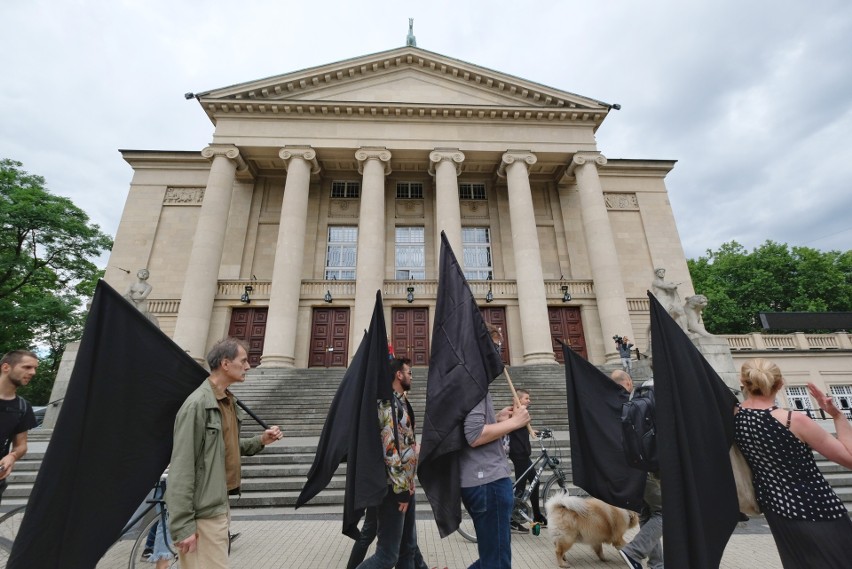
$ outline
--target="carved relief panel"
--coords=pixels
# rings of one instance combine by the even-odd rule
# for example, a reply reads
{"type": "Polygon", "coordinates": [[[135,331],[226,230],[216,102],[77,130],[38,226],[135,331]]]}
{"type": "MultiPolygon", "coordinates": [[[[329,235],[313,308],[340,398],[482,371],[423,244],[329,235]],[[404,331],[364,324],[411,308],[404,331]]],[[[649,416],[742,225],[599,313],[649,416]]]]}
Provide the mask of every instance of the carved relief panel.
{"type": "Polygon", "coordinates": [[[201,205],[204,195],[205,187],[167,187],[163,201],[163,205],[194,206],[201,205]]]}
{"type": "Polygon", "coordinates": [[[607,208],[611,210],[638,210],[639,208],[638,202],[635,194],[629,193],[604,193],[604,197],[607,208]]]}

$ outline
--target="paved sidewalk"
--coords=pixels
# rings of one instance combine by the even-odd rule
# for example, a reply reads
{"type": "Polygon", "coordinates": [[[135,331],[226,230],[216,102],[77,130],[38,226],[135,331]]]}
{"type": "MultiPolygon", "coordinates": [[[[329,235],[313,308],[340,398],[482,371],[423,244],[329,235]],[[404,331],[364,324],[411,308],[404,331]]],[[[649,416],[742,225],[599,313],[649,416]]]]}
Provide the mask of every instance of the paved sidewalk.
{"type": "MultiPolygon", "coordinates": [[[[267,520],[235,519],[232,524],[232,530],[241,532],[241,536],[234,543],[231,556],[231,569],[281,569],[285,568],[314,569],[344,568],[353,541],[340,533],[341,520],[299,520],[286,515],[284,520],[267,520]]],[[[746,528],[737,530],[728,545],[721,565],[721,569],[775,569],[781,566],[772,538],[761,518],[749,522],[746,528]]],[[[464,569],[477,558],[476,545],[465,540],[456,534],[440,540],[435,523],[429,519],[418,519],[418,540],[426,562],[432,567],[464,569]]],[[[513,569],[544,569],[557,567],[553,547],[544,528],[541,536],[513,534],[513,569]]],[[[572,568],[620,568],[624,564],[616,556],[616,550],[610,546],[603,548],[610,563],[602,564],[587,545],[577,544],[568,552],[568,562],[572,568]]],[[[114,562],[98,564],[98,569],[123,569],[128,565],[126,558],[114,562]]]]}

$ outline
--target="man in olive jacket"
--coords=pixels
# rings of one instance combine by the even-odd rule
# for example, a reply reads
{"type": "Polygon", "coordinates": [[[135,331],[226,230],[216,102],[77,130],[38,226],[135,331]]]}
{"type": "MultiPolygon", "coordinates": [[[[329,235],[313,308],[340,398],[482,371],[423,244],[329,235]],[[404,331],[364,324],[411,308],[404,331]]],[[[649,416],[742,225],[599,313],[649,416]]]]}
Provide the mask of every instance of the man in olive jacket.
{"type": "Polygon", "coordinates": [[[168,485],[165,498],[169,514],[169,530],[178,550],[181,567],[185,569],[228,569],[229,512],[228,495],[240,493],[240,456],[255,454],[282,437],[279,427],[274,426],[255,437],[239,439],[239,431],[243,412],[236,407],[234,397],[227,388],[231,385],[245,380],[245,372],[250,369],[246,348],[239,340],[228,338],[215,344],[206,357],[212,373],[184,402],[176,417],[174,431],[174,443],[169,470],[168,485]]]}

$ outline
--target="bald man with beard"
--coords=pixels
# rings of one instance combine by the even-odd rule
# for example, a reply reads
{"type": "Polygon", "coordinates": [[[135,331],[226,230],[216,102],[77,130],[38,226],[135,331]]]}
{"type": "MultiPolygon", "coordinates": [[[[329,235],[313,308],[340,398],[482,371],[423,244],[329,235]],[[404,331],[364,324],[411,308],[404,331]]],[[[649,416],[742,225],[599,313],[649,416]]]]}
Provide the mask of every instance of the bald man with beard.
{"type": "MultiPolygon", "coordinates": [[[[662,501],[659,472],[648,472],[644,493],[644,506],[640,518],[640,530],[628,544],[618,552],[629,569],[642,569],[641,559],[648,558],[648,569],[663,569],[663,552],[661,542],[663,522],[662,513],[662,501]]],[[[614,370],[611,375],[612,380],[622,386],[632,397],[635,395],[633,382],[631,376],[623,370],[614,370]]],[[[653,389],[652,382],[647,382],[641,389],[653,389]]]]}

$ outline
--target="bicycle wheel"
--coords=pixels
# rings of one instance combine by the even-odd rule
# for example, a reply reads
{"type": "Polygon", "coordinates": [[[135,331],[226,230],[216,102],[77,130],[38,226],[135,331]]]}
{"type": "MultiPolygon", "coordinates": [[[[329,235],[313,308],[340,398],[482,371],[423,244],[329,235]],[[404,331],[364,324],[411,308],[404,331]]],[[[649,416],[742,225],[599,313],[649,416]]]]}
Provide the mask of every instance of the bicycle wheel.
{"type": "MultiPolygon", "coordinates": [[[[151,569],[154,567],[153,563],[142,560],[142,556],[147,540],[148,535],[154,525],[163,521],[163,517],[158,515],[147,523],[136,539],[129,555],[128,569],[151,569]]],[[[175,548],[172,543],[166,543],[174,557],[167,566],[171,569],[179,569],[180,566],[175,548]]]]}
{"type": "Polygon", "coordinates": [[[0,567],[5,567],[9,559],[13,543],[16,537],[25,513],[26,506],[19,506],[0,517],[0,567]]]}
{"type": "Polygon", "coordinates": [[[463,538],[473,543],[477,543],[477,541],[474,524],[466,509],[463,506],[461,523],[457,531],[463,538]]]}
{"type": "Polygon", "coordinates": [[[545,482],[541,495],[544,506],[552,497],[570,493],[569,490],[565,475],[560,471],[558,471],[545,482]]]}

